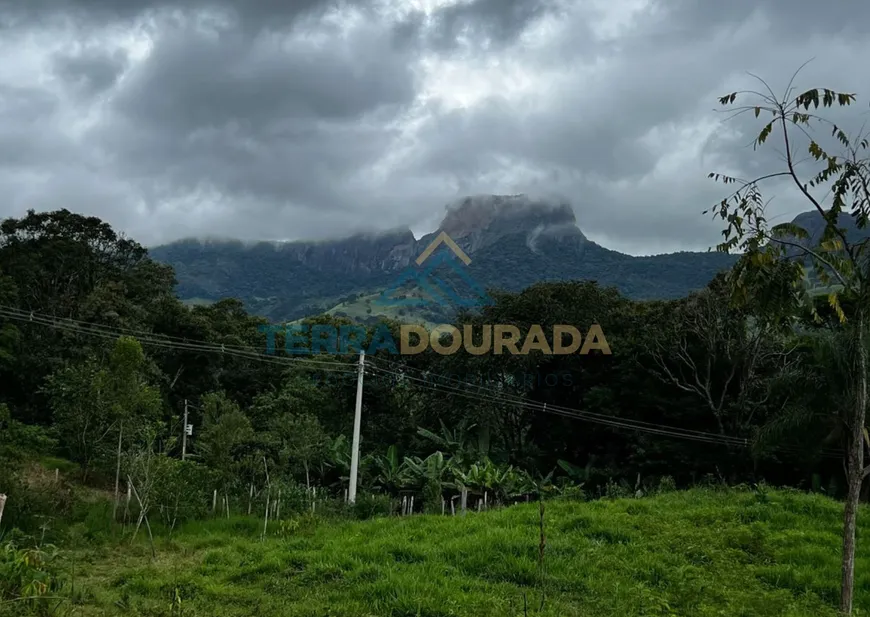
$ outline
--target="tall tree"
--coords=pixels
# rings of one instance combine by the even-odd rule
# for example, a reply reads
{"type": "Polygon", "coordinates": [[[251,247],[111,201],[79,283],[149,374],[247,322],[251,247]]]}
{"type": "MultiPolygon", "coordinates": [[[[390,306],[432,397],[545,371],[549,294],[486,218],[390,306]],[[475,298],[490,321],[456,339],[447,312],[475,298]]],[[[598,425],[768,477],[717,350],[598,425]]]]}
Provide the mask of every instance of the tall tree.
{"type": "Polygon", "coordinates": [[[108,357],[103,360],[91,359],[64,369],[49,378],[46,387],[54,414],[54,421],[62,436],[62,442],[71,456],[81,467],[83,480],[87,479],[94,466],[106,466],[115,451],[114,445],[123,425],[127,427],[129,440],[133,428],[156,420],[161,407],[159,391],[147,383],[146,372],[147,361],[138,341],[131,337],[119,337],[108,357]]]}
{"type": "Polygon", "coordinates": [[[0,222],[0,267],[17,287],[16,309],[75,321],[64,321],[49,328],[44,322],[23,323],[19,326],[22,343],[18,357],[17,373],[8,394],[17,413],[33,422],[48,422],[44,410],[49,407],[39,394],[45,377],[64,367],[67,359],[84,360],[98,349],[103,341],[84,333],[81,321],[119,328],[147,329],[160,300],[172,296],[174,276],[170,267],[153,262],[148,257],[146,249],[134,241],[116,233],[108,224],[94,217],[87,217],[64,210],[38,213],[31,210],[22,219],[8,218],[0,222]]]}
{"type": "Polygon", "coordinates": [[[247,451],[254,435],[250,420],[240,409],[238,405],[227,397],[222,391],[205,395],[202,399],[204,418],[203,427],[197,445],[197,450],[203,461],[218,473],[222,489],[226,490],[236,480],[243,470],[247,451]]]}
{"type": "Polygon", "coordinates": [[[842,415],[847,444],[845,460],[847,492],[844,519],[840,610],[847,614],[852,612],[858,506],[862,483],[870,471],[864,466],[865,448],[864,431],[868,401],[868,338],[870,334],[870,273],[868,269],[867,240],[850,237],[844,224],[848,222],[858,229],[865,229],[870,219],[870,160],[867,156],[868,141],[863,135],[851,137],[839,126],[813,112],[819,108],[844,107],[855,102],[855,95],[827,89],[811,89],[796,95],[793,88],[794,76],[783,95],[778,97],[762,80],[766,92],[734,92],[718,99],[723,106],[733,106],[739,97],[752,96],[756,99],[737,108],[737,114],[753,113],[757,118],[764,115],[766,119],[755,141],[756,148],[765,143],[776,133],[780,139],[785,168],[748,181],[712,172],[711,178],[737,188],[710,211],[726,223],[721,251],[742,250],[745,254],[730,275],[736,300],[746,305],[753,300],[753,282],[768,277],[785,262],[790,264],[793,288],[792,307],[782,303],[777,309],[795,310],[799,301],[815,313],[804,265],[808,266],[817,281],[827,289],[829,303],[838,316],[841,331],[847,335],[855,352],[848,369],[852,396],[842,415]],[[821,233],[814,234],[795,223],[769,226],[760,185],[772,179],[783,179],[795,187],[797,195],[811,206],[822,227],[821,233]],[[799,143],[817,167],[805,177],[798,171],[801,158],[799,143]],[[830,146],[809,133],[816,127],[829,131],[834,140],[830,146]],[[831,154],[831,147],[842,147],[840,154],[831,154]]]}

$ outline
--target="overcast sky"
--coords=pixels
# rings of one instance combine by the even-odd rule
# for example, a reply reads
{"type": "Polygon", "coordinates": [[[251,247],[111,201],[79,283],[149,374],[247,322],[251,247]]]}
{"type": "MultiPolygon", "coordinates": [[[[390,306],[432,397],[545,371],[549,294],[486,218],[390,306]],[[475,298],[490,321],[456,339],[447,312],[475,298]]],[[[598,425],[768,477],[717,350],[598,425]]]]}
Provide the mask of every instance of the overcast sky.
{"type": "MultiPolygon", "coordinates": [[[[746,71],[763,76],[779,94],[799,65],[814,57],[797,79],[797,88],[821,86],[858,93],[859,105],[844,116],[855,126],[870,118],[870,3],[853,0],[588,0],[350,0],[341,4],[324,0],[0,0],[0,217],[62,207],[98,216],[147,245],[193,236],[230,236],[245,239],[333,238],[359,230],[409,226],[419,234],[436,228],[446,203],[469,193],[555,194],[570,200],[585,235],[607,247],[635,254],[704,249],[720,240],[720,225],[700,213],[724,195],[724,188],[705,178],[710,170],[750,175],[780,165],[775,150],[755,153],[746,145],[762,122],[750,116],[729,121],[715,110],[717,96],[744,87],[759,88],[746,71]]],[[[807,209],[788,185],[770,185],[773,211],[784,217],[807,209]]]]}

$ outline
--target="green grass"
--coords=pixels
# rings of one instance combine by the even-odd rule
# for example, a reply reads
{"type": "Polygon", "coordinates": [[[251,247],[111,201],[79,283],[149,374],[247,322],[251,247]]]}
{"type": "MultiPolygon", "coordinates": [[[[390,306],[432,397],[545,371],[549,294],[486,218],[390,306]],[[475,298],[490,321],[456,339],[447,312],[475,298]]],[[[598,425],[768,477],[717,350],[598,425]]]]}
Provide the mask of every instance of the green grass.
{"type": "MultiPolygon", "coordinates": [[[[342,314],[352,319],[364,320],[373,316],[380,317],[406,323],[417,324],[432,327],[438,324],[428,320],[429,314],[424,307],[393,305],[388,303],[379,304],[382,292],[359,296],[354,302],[343,302],[336,305],[325,312],[330,315],[342,314]]],[[[406,291],[408,297],[417,298],[423,297],[419,290],[411,289],[406,291]]]]}
{"type": "MultiPolygon", "coordinates": [[[[274,524],[261,542],[262,521],[241,518],[189,523],[169,539],[158,540],[158,558],[152,562],[146,544],[84,549],[69,553],[66,568],[76,568],[77,615],[167,615],[176,588],[182,599],[182,616],[425,616],[523,616],[523,593],[528,597],[528,615],[577,616],[834,616],[838,597],[841,505],[822,496],[783,491],[763,493],[695,489],[648,498],[584,503],[551,502],[546,504],[545,606],[539,613],[538,509],[535,503],[463,517],[421,516],[354,522],[328,522],[299,518],[282,534],[274,524]]],[[[856,608],[870,612],[870,550],[861,542],[870,530],[867,509],[861,511],[856,608]]]]}

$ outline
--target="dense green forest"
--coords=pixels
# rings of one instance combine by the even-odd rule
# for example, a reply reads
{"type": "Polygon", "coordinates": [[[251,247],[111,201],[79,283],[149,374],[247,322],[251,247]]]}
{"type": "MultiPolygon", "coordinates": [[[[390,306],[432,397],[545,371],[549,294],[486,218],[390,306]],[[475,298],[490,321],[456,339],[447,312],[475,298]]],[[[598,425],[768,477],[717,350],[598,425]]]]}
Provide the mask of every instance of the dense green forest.
{"type": "MultiPolygon", "coordinates": [[[[517,294],[498,294],[494,305],[460,318],[467,323],[541,324],[546,333],[556,324],[600,324],[614,353],[581,356],[425,354],[403,356],[381,351],[368,359],[363,402],[363,487],[394,492],[424,488],[426,459],[437,450],[445,454],[439,482],[470,471],[473,464],[488,465],[517,484],[519,473],[545,477],[555,467],[581,475],[587,491],[603,490],[609,481],[635,486],[667,476],[684,485],[710,474],[730,482],[764,479],[781,484],[819,488],[837,496],[841,491],[836,426],[821,412],[781,436],[778,413],[800,387],[821,402],[835,395],[836,383],[814,380],[819,369],[813,342],[826,328],[807,320],[802,332],[780,337],[753,321],[752,313],[729,308],[721,278],[700,294],[673,302],[633,302],[592,283],[544,283],[517,294]],[[783,374],[784,358],[796,373],[783,374]],[[819,430],[831,434],[827,442],[818,439],[819,430]]],[[[100,221],[60,211],[4,221],[0,257],[3,273],[3,404],[8,448],[41,448],[77,463],[84,481],[113,488],[120,437],[125,480],[136,456],[161,455],[168,469],[181,464],[181,417],[186,399],[193,428],[185,466],[223,475],[202,489],[239,494],[270,479],[305,483],[338,493],[344,488],[357,373],[355,355],[305,357],[267,356],[262,320],[248,316],[237,301],[227,300],[205,307],[187,307],[174,297],[172,270],[150,260],[145,250],[100,221]]],[[[521,484],[493,488],[496,499],[526,493],[521,484]]],[[[24,503],[10,500],[3,520],[15,522],[24,503]]],[[[319,323],[342,322],[321,316],[319,323]]],[[[441,508],[441,488],[434,505],[441,508]]]]}
{"type": "MultiPolygon", "coordinates": [[[[55,575],[40,570],[42,550],[25,547],[69,540],[74,530],[94,542],[106,529],[133,540],[147,536],[152,557],[157,557],[155,537],[211,517],[263,516],[262,532],[291,534],[301,513],[358,516],[420,513],[445,515],[529,501],[540,502],[540,560],[545,559],[544,501],[644,496],[699,484],[724,487],[752,485],[763,502],[766,483],[812,491],[845,501],[842,611],[852,611],[858,502],[867,500],[864,454],[867,391],[866,304],[870,293],[862,247],[836,240],[849,189],[857,195],[853,217],[866,226],[870,195],[861,194],[863,167],[828,161],[826,169],[844,179],[830,209],[818,212],[828,223],[817,242],[828,252],[809,251],[817,279],[833,289],[826,297],[806,294],[804,267],[773,242],[783,234],[808,235],[792,225],[766,230],[756,184],[746,184],[716,211],[728,227],[722,249],[744,253],[732,270],[716,277],[705,289],[678,300],[636,301],[589,281],[538,283],[518,293],[493,292],[493,304],[456,317],[455,325],[510,324],[523,331],[540,324],[552,347],[553,325],[570,324],[584,331],[596,323],[605,334],[612,354],[422,354],[402,356],[381,350],[364,358],[359,496],[348,504],[354,407],[360,380],[356,354],[266,354],[265,320],[249,315],[239,300],[226,299],[207,306],[187,306],[176,297],[173,269],[149,259],[147,250],[98,219],[60,210],[7,219],[0,226],[0,486],[5,543],[0,599],[51,598],[55,575]]],[[[811,91],[797,98],[800,107],[830,99],[826,91],[811,91]]],[[[352,325],[345,318],[323,315],[305,321],[322,325],[352,325]]],[[[831,512],[806,500],[806,513],[831,512]]],[[[600,531],[616,545],[623,531],[600,531]]],[[[863,601],[867,579],[861,578],[856,589],[863,601]]],[[[365,348],[376,331],[367,325],[365,348]]],[[[400,324],[389,323],[397,341],[400,324]]]]}

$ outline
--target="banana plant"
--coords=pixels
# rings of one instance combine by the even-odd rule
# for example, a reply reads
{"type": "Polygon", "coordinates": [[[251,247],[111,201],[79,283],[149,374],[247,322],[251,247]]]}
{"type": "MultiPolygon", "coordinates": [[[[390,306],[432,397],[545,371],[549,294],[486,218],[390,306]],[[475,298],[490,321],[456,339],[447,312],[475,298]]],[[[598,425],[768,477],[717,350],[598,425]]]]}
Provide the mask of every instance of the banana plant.
{"type": "Polygon", "coordinates": [[[448,485],[460,490],[464,488],[480,494],[487,492],[491,493],[494,499],[502,501],[532,492],[534,484],[528,474],[509,465],[497,465],[487,458],[472,464],[467,469],[463,469],[457,465],[453,465],[451,470],[454,480],[448,485]]]}
{"type": "Polygon", "coordinates": [[[372,457],[372,462],[374,477],[375,489],[384,491],[394,496],[398,494],[399,491],[407,486],[411,480],[409,467],[404,462],[400,460],[397,447],[393,445],[388,448],[386,455],[380,455],[372,457]]]}
{"type": "Polygon", "coordinates": [[[567,461],[560,458],[557,462],[558,466],[563,469],[571,480],[577,483],[585,482],[588,478],[588,468],[582,468],[567,461]]]}
{"type": "Polygon", "coordinates": [[[404,465],[408,472],[414,483],[420,485],[424,484],[428,481],[435,481],[442,482],[449,468],[448,462],[443,453],[438,451],[423,459],[416,457],[406,457],[404,460],[404,465]]]}
{"type": "MultiPolygon", "coordinates": [[[[332,440],[328,447],[326,456],[321,466],[321,472],[323,476],[328,469],[335,469],[339,474],[340,483],[344,484],[348,482],[350,475],[352,453],[351,452],[352,446],[349,440],[343,435],[340,435],[332,440]]],[[[359,465],[359,471],[362,476],[366,471],[373,462],[373,458],[370,454],[360,458],[359,465]]]]}
{"type": "Polygon", "coordinates": [[[451,431],[442,420],[440,434],[424,428],[418,428],[418,435],[430,441],[443,452],[447,453],[448,458],[462,465],[470,463],[475,458],[475,451],[470,441],[469,432],[477,426],[464,420],[451,431]]]}

